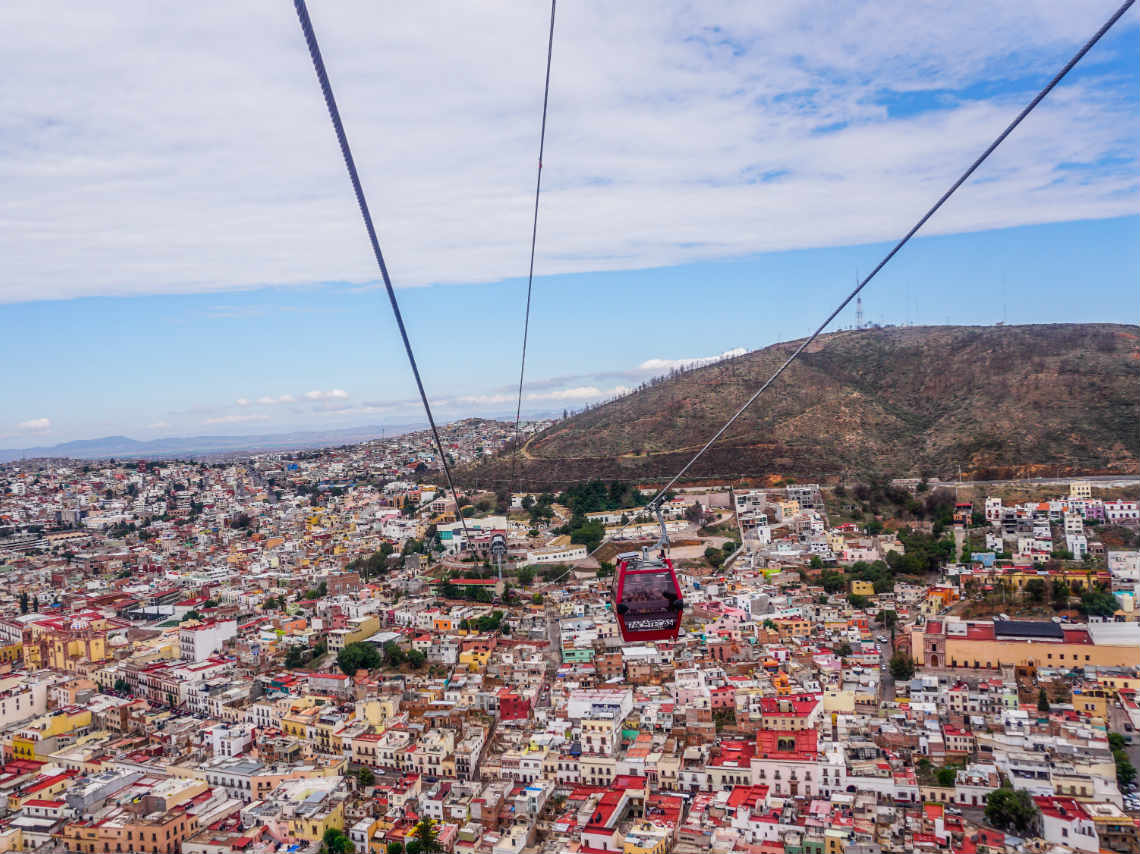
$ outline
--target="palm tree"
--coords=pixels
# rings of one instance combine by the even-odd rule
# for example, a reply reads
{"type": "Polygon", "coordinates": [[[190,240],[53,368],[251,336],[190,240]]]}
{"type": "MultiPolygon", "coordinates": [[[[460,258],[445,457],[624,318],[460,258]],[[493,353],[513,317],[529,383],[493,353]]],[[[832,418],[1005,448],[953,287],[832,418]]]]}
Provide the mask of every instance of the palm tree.
{"type": "Polygon", "coordinates": [[[424,817],[413,828],[412,835],[420,844],[423,854],[434,854],[443,850],[438,838],[438,833],[435,822],[430,817],[424,817]]]}

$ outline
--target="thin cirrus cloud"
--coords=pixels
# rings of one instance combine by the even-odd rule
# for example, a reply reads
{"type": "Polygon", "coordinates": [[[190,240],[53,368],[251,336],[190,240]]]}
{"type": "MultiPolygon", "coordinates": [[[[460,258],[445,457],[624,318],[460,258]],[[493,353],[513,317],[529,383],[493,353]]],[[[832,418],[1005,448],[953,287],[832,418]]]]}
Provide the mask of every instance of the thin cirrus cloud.
{"type": "Polygon", "coordinates": [[[261,414],[232,414],[228,415],[212,417],[205,420],[206,424],[213,425],[236,424],[264,421],[269,420],[269,416],[261,414]]]}
{"type": "Polygon", "coordinates": [[[347,400],[350,396],[347,392],[341,389],[333,389],[329,390],[311,390],[299,396],[292,394],[284,394],[277,396],[263,395],[253,399],[246,397],[237,398],[235,402],[239,407],[260,406],[274,406],[298,403],[302,399],[309,401],[340,401],[347,400]]]}
{"type": "MultiPolygon", "coordinates": [[[[896,0],[844,4],[843,14],[822,14],[814,4],[588,0],[559,10],[551,88],[537,272],[545,274],[653,267],[775,250],[869,242],[897,237],[1110,11],[1117,0],[925,3],[896,0]]],[[[376,277],[302,39],[289,4],[261,0],[232,4],[160,4],[123,0],[116,15],[62,0],[0,5],[10,83],[0,95],[1,178],[11,215],[0,232],[0,301],[161,292],[192,292],[337,281],[366,285],[376,277]]],[[[493,281],[518,274],[518,235],[530,231],[536,122],[542,99],[541,84],[547,9],[541,4],[460,5],[442,14],[417,5],[347,0],[312,10],[368,189],[396,202],[373,210],[400,286],[493,281]]],[[[1136,214],[1140,132],[1134,79],[1137,14],[1132,11],[927,229],[930,234],[1136,214]]]]}

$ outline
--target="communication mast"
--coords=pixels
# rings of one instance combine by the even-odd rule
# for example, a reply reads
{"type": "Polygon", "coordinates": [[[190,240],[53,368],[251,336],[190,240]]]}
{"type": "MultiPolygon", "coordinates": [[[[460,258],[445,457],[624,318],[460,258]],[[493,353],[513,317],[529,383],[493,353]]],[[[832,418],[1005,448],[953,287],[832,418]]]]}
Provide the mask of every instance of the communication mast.
{"type": "Polygon", "coordinates": [[[856,328],[861,330],[864,326],[864,317],[861,296],[857,297],[856,322],[856,328]]]}

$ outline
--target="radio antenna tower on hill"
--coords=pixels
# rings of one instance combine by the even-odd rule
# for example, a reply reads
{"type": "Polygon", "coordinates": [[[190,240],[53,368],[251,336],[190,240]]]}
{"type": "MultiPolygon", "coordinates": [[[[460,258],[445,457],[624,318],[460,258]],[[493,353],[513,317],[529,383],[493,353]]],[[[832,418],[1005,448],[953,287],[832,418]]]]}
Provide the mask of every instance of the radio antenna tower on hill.
{"type": "Polygon", "coordinates": [[[861,295],[857,298],[856,321],[856,329],[862,329],[864,326],[864,318],[861,295]]]}

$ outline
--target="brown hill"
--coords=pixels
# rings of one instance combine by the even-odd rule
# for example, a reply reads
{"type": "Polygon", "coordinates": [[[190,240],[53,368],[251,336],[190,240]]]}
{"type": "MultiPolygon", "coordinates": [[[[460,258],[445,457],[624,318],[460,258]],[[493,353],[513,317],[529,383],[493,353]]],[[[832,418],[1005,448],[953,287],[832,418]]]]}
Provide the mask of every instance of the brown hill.
{"type": "MultiPolygon", "coordinates": [[[[1137,472],[1140,443],[1140,329],[1119,324],[1058,324],[1025,326],[890,328],[839,332],[821,336],[690,471],[694,476],[725,478],[826,477],[864,473],[949,475],[958,471],[981,479],[1044,474],[1137,472]]],[[[799,343],[788,342],[656,381],[630,394],[561,421],[527,442],[517,462],[517,481],[536,488],[598,477],[646,480],[673,475],[799,343]]],[[[506,484],[513,480],[510,452],[460,475],[463,481],[506,484]]]]}

